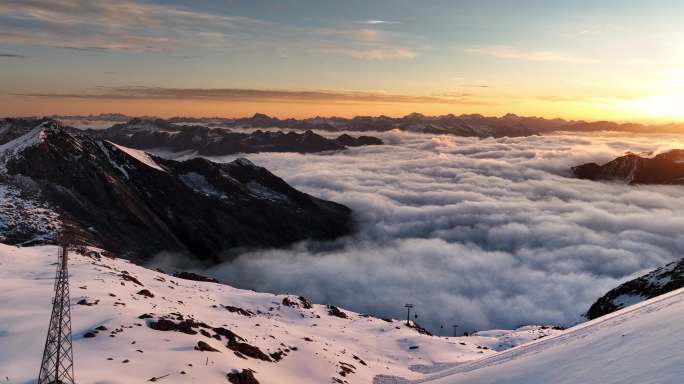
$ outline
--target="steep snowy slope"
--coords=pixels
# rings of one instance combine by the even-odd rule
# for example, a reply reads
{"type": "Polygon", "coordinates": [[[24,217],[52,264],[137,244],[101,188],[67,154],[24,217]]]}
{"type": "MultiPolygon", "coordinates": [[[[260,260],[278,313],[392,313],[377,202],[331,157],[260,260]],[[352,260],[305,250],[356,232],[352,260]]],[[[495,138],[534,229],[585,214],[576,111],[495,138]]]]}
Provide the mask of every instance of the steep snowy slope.
{"type": "MultiPolygon", "coordinates": [[[[503,331],[491,335],[451,338],[424,335],[396,320],[383,320],[308,302],[296,296],[275,295],[235,289],[221,284],[181,279],[94,252],[83,255],[72,252],[70,260],[73,333],[76,377],[79,383],[136,383],[153,379],[165,383],[226,383],[228,373],[250,369],[259,383],[370,383],[379,373],[419,379],[438,368],[493,355],[493,348],[504,348],[513,340],[518,343],[554,333],[550,328],[527,328],[511,333],[503,331]],[[216,352],[195,350],[200,346],[215,348],[216,352]]],[[[56,247],[48,246],[21,248],[0,244],[0,383],[27,383],[36,379],[49,318],[56,247]]]]}
{"type": "Polygon", "coordinates": [[[476,361],[445,370],[423,379],[415,380],[381,377],[375,379],[376,384],[420,383],[439,384],[603,384],[668,384],[681,383],[684,376],[684,365],[681,360],[684,355],[684,334],[682,330],[682,314],[684,310],[684,289],[680,289],[572,328],[554,337],[547,338],[476,361]]]}

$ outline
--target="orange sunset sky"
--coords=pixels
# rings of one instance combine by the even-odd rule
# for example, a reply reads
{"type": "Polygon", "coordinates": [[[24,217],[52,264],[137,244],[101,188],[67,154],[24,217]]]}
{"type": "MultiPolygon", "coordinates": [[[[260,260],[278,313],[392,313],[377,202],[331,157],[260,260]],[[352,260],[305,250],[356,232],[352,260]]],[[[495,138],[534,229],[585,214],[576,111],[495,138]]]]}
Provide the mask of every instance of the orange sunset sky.
{"type": "Polygon", "coordinates": [[[281,117],[380,115],[471,113],[500,116],[506,113],[575,119],[658,122],[684,121],[684,30],[678,16],[684,14],[684,3],[677,1],[496,1],[415,1],[401,0],[333,2],[307,1],[278,2],[266,1],[99,1],[57,0],[9,1],[0,2],[0,116],[116,113],[163,116],[246,116],[258,112],[281,117]]]}

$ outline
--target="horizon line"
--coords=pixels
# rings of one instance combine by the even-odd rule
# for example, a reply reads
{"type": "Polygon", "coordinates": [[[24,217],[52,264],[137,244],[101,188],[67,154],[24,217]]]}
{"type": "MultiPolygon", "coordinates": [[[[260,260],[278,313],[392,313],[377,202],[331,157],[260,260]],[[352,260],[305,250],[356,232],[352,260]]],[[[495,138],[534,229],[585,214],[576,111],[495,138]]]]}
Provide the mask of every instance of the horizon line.
{"type": "MultiPolygon", "coordinates": [[[[513,116],[525,119],[538,119],[548,121],[561,120],[570,123],[583,123],[587,124],[608,123],[623,125],[633,124],[648,127],[654,127],[675,126],[684,125],[684,121],[657,122],[651,119],[633,120],[592,119],[590,118],[575,119],[560,117],[548,117],[532,115],[526,115],[510,112],[499,115],[490,115],[479,113],[468,113],[426,114],[418,112],[413,112],[406,114],[346,115],[333,115],[327,116],[315,115],[304,117],[283,116],[282,114],[269,114],[260,112],[256,112],[251,115],[220,116],[165,115],[128,114],[117,112],[101,112],[103,113],[75,114],[27,115],[6,115],[0,116],[0,118],[24,118],[43,119],[47,118],[54,119],[77,119],[92,118],[109,115],[119,115],[129,120],[136,119],[160,119],[165,120],[185,118],[194,119],[222,119],[233,120],[254,118],[257,115],[263,115],[269,118],[274,118],[282,121],[287,120],[307,120],[320,118],[321,119],[343,119],[350,120],[356,118],[368,117],[373,118],[385,117],[393,119],[398,119],[407,117],[416,114],[429,118],[436,118],[450,116],[460,117],[469,116],[479,116],[483,118],[489,118],[502,119],[508,116],[513,116]]],[[[102,119],[102,121],[107,121],[107,119],[102,119]]]]}

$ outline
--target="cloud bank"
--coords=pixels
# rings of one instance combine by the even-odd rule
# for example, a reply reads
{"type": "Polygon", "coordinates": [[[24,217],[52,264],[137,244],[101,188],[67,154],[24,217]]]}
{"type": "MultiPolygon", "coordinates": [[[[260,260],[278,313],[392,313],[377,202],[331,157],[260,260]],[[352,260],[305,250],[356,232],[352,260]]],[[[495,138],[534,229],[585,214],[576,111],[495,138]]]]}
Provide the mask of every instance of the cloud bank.
{"type": "Polygon", "coordinates": [[[359,148],[331,155],[265,154],[248,156],[253,161],[275,172],[298,189],[352,206],[360,224],[360,233],[332,244],[301,243],[289,249],[251,252],[235,260],[206,271],[238,286],[258,290],[307,295],[317,302],[332,304],[379,316],[401,318],[404,303],[414,303],[421,323],[435,331],[447,334],[454,323],[464,330],[507,328],[533,323],[570,324],[578,320],[596,298],[625,279],[681,257],[680,249],[684,249],[684,200],[680,186],[633,186],[568,179],[568,167],[588,161],[607,161],[627,151],[660,151],[683,146],[684,137],[600,135],[562,135],[493,139],[476,139],[391,132],[381,135],[389,145],[359,148]]]}
{"type": "Polygon", "coordinates": [[[243,102],[247,101],[274,102],[347,103],[404,103],[427,104],[478,105],[492,104],[492,102],[467,93],[447,95],[416,95],[363,91],[305,90],[267,89],[211,88],[175,88],[153,87],[99,87],[96,92],[70,93],[16,93],[11,95],[16,96],[39,98],[70,99],[141,100],[203,100],[243,102]]]}

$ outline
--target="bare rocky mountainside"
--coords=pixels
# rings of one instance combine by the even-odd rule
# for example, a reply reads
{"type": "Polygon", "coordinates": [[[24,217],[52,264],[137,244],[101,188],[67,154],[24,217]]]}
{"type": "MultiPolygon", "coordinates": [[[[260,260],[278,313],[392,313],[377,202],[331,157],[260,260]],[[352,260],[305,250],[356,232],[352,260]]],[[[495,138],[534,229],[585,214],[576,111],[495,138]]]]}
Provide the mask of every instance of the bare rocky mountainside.
{"type": "Polygon", "coordinates": [[[619,181],[631,184],[684,184],[684,150],[676,149],[655,156],[651,158],[642,157],[636,154],[628,154],[602,165],[594,163],[588,163],[571,168],[573,173],[578,178],[593,180],[619,181]]]}
{"type": "Polygon", "coordinates": [[[102,247],[120,254],[149,257],[161,251],[184,252],[209,261],[216,261],[224,251],[238,247],[276,247],[307,239],[330,239],[347,234],[352,230],[351,211],[345,206],[316,198],[296,190],[267,170],[242,158],[226,164],[218,164],[199,158],[180,162],[163,159],[107,141],[100,141],[63,127],[54,121],[47,120],[30,129],[25,125],[14,129],[14,139],[0,144],[0,194],[4,195],[0,210],[0,236],[4,242],[29,244],[48,241],[63,228],[68,227],[79,236],[81,242],[102,247]]]}
{"type": "Polygon", "coordinates": [[[84,132],[96,139],[109,141],[137,149],[162,149],[173,152],[191,151],[201,156],[219,156],[240,153],[275,152],[288,152],[311,153],[342,150],[348,147],[383,144],[382,140],[368,136],[354,137],[344,134],[334,139],[327,138],[310,131],[302,133],[277,131],[234,132],[225,128],[210,128],[200,125],[185,125],[175,124],[162,119],[142,119],[136,118],[124,123],[116,124],[106,129],[89,129],[84,132]]]}

